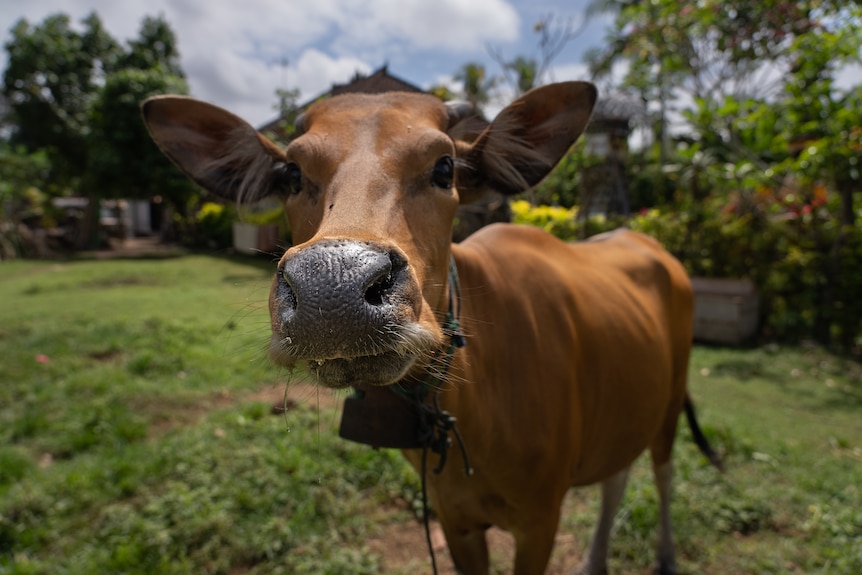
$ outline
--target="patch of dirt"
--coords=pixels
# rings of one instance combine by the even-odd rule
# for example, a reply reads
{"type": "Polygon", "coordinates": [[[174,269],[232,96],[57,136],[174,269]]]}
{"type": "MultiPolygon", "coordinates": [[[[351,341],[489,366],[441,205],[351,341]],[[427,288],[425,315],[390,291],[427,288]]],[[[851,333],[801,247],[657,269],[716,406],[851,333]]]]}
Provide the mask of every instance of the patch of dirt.
{"type": "MultiPolygon", "coordinates": [[[[281,414],[300,404],[317,408],[323,414],[332,414],[332,418],[338,419],[345,394],[322,388],[306,382],[293,382],[286,386],[282,383],[263,386],[256,391],[245,393],[233,393],[227,390],[182,402],[139,407],[159,413],[158,422],[151,427],[150,436],[156,436],[182,425],[192,425],[200,421],[213,409],[225,408],[238,402],[252,401],[270,404],[272,414],[281,414]]],[[[380,527],[375,536],[367,541],[368,548],[382,557],[382,573],[397,575],[411,575],[431,572],[431,563],[424,525],[403,504],[393,501],[391,506],[381,510],[377,523],[380,527]]],[[[568,575],[578,565],[588,541],[579,541],[562,527],[557,535],[553,555],[545,575],[568,575]]],[[[514,539],[511,534],[493,527],[487,534],[491,559],[491,574],[511,573],[514,557],[514,539]]],[[[430,531],[439,575],[456,575],[439,522],[432,518],[430,522],[430,531]]],[[[584,506],[584,498],[569,494],[564,503],[563,516],[578,513],[597,514],[596,505],[584,506]]]]}
{"type": "MultiPolygon", "coordinates": [[[[431,573],[431,562],[423,523],[410,516],[408,511],[402,509],[399,513],[393,510],[391,519],[382,521],[381,533],[368,541],[368,548],[382,556],[382,573],[398,575],[412,575],[416,573],[431,573]]],[[[575,536],[562,530],[557,533],[555,547],[545,575],[569,575],[579,564],[588,541],[577,541],[575,536]]],[[[496,528],[492,528],[487,531],[491,568],[491,573],[512,573],[515,544],[513,535],[496,528]]],[[[439,575],[457,575],[447,549],[442,529],[435,519],[430,524],[432,541],[439,575]]],[[[564,514],[572,512],[575,504],[569,495],[564,502],[564,514]]]]}
{"type": "Polygon", "coordinates": [[[146,398],[138,401],[135,406],[136,410],[151,414],[153,418],[148,430],[148,437],[159,437],[175,429],[196,424],[203,420],[208,413],[212,410],[229,406],[237,401],[227,390],[202,397],[172,398],[169,403],[159,398],[146,398]]]}
{"type": "MultiPolygon", "coordinates": [[[[174,429],[199,423],[214,409],[223,409],[240,402],[258,402],[271,404],[271,414],[281,414],[299,404],[315,406],[323,413],[331,413],[337,417],[344,396],[334,391],[320,388],[307,382],[294,382],[288,385],[282,384],[268,384],[255,391],[237,393],[229,390],[224,390],[206,395],[186,398],[172,398],[169,404],[157,398],[148,398],[140,400],[134,407],[139,411],[151,414],[153,419],[148,432],[149,437],[158,437],[174,429]]],[[[92,359],[110,361],[114,358],[109,354],[100,354],[92,359]]]]}
{"type": "Polygon", "coordinates": [[[163,243],[157,235],[144,237],[128,238],[123,240],[115,239],[109,240],[107,249],[82,252],[77,256],[81,259],[95,259],[99,260],[110,259],[159,259],[177,257],[187,254],[186,250],[179,246],[163,243]]]}
{"type": "Polygon", "coordinates": [[[346,392],[338,392],[334,390],[323,388],[307,382],[302,381],[268,386],[252,393],[240,396],[239,399],[243,401],[258,401],[271,404],[273,414],[279,414],[301,403],[310,406],[319,408],[322,413],[328,413],[334,410],[340,410],[346,392]]]}
{"type": "Polygon", "coordinates": [[[111,363],[118,363],[122,361],[126,354],[121,350],[111,349],[106,349],[108,350],[93,352],[88,354],[87,357],[98,362],[111,363]]]}

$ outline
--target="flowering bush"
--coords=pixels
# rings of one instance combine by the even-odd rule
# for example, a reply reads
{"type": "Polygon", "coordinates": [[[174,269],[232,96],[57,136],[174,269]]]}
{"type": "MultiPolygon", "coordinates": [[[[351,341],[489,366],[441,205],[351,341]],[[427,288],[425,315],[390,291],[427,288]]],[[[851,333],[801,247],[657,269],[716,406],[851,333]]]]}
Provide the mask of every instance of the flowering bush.
{"type": "Polygon", "coordinates": [[[624,222],[624,218],[620,217],[608,218],[602,215],[594,215],[587,218],[578,218],[578,207],[568,208],[543,205],[534,206],[524,200],[511,201],[511,207],[514,223],[529,225],[541,228],[557,237],[566,241],[574,241],[619,227],[624,222]]]}
{"type": "Polygon", "coordinates": [[[769,201],[760,195],[760,210],[717,198],[708,198],[699,209],[690,211],[664,211],[655,209],[643,212],[627,222],[629,227],[655,237],[682,261],[692,276],[745,278],[753,281],[760,291],[763,334],[769,337],[794,340],[814,338],[824,343],[839,342],[851,348],[862,335],[862,302],[858,296],[862,291],[862,226],[841,227],[831,214],[836,210],[837,197],[828,201],[825,196],[816,196],[814,201],[800,202],[796,199],[781,196],[769,201]]]}

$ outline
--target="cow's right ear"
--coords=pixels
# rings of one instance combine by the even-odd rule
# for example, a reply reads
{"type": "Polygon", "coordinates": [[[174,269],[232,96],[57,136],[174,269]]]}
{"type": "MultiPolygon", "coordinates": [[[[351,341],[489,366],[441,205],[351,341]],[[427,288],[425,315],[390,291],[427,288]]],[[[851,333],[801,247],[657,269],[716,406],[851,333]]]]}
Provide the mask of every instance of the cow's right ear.
{"type": "Polygon", "coordinates": [[[278,147],[239,117],[221,108],[192,98],[180,96],[158,96],[146,100],[142,106],[143,119],[152,138],[163,153],[167,156],[194,181],[212,193],[224,198],[242,202],[253,202],[278,191],[272,185],[279,166],[283,166],[284,154],[278,147]]]}

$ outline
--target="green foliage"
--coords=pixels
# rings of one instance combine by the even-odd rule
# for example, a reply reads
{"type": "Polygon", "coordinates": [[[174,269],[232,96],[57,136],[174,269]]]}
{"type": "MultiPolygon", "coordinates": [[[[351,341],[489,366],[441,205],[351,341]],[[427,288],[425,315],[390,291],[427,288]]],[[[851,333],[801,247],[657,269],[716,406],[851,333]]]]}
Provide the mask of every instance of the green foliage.
{"type": "Polygon", "coordinates": [[[596,215],[585,218],[578,218],[578,208],[567,208],[543,205],[533,206],[524,200],[514,200],[510,205],[513,217],[513,223],[538,227],[565,241],[574,241],[619,227],[623,220],[622,218],[609,218],[602,215],[596,215]]]}
{"type": "Polygon", "coordinates": [[[577,145],[565,155],[550,174],[535,188],[528,193],[531,203],[539,205],[545,204],[555,206],[563,206],[569,208],[576,205],[581,196],[580,192],[583,186],[583,172],[601,161],[588,155],[583,145],[577,145]]]}
{"type": "Polygon", "coordinates": [[[491,93],[499,80],[492,76],[488,76],[484,66],[474,62],[463,65],[452,78],[456,81],[461,82],[463,86],[461,96],[467,101],[472,104],[475,109],[481,112],[483,106],[490,101],[491,93]]]}
{"type": "Polygon", "coordinates": [[[260,226],[267,225],[284,225],[285,220],[284,207],[281,202],[274,202],[275,205],[268,207],[261,206],[261,208],[253,211],[248,209],[241,209],[239,216],[240,220],[246,223],[260,226]]]}
{"type": "Polygon", "coordinates": [[[123,47],[105,31],[95,12],[83,21],[83,32],[78,32],[65,14],[51,15],[35,26],[22,19],[12,28],[12,37],[5,47],[10,57],[3,79],[3,93],[10,106],[9,122],[12,143],[20,145],[30,154],[38,152],[46,154],[49,160],[49,176],[60,192],[75,188],[78,194],[98,198],[163,196],[167,201],[181,207],[196,190],[152,144],[140,119],[139,105],[144,98],[159,93],[187,93],[180,65],[175,36],[163,18],[144,18],[139,36],[123,47]]]}
{"type": "Polygon", "coordinates": [[[585,219],[578,217],[578,210],[543,205],[534,206],[523,200],[512,201],[513,223],[537,226],[566,241],[574,241],[624,225],[655,238],[682,261],[691,276],[744,278],[751,279],[759,289],[763,334],[773,338],[795,340],[814,338],[826,343],[839,343],[851,349],[862,337],[862,306],[856,294],[862,293],[862,225],[842,226],[836,224],[834,214],[838,209],[839,197],[830,196],[821,186],[808,201],[789,188],[776,194],[764,187],[754,194],[735,193],[728,200],[721,196],[706,198],[701,204],[690,204],[683,211],[676,207],[644,209],[630,219],[595,216],[585,219]]]}
{"type": "Polygon", "coordinates": [[[177,45],[177,38],[169,24],[162,16],[156,17],[148,16],[143,19],[139,32],[138,38],[128,42],[128,50],[120,59],[118,69],[152,70],[159,69],[167,76],[184,79],[185,75],[180,65],[180,57],[177,45]]]}
{"type": "Polygon", "coordinates": [[[70,183],[81,177],[86,171],[86,136],[88,129],[88,111],[97,92],[102,72],[110,70],[119,47],[105,32],[97,15],[93,13],[83,21],[83,32],[74,29],[68,16],[61,14],[49,16],[40,25],[34,26],[22,19],[11,28],[11,38],[5,45],[8,55],[8,62],[3,78],[3,95],[8,102],[11,110],[12,143],[23,145],[29,152],[46,149],[51,159],[53,179],[63,184],[70,183]]]}
{"type": "Polygon", "coordinates": [[[234,209],[227,205],[210,202],[205,202],[195,216],[197,241],[200,245],[204,245],[213,248],[226,248],[232,245],[232,226],[236,216],[234,209]]]}
{"type": "Polygon", "coordinates": [[[23,146],[14,147],[0,142],[0,261],[23,256],[34,256],[39,254],[27,232],[27,225],[53,224],[49,195],[44,192],[50,189],[50,161],[47,153],[43,150],[33,153],[27,153],[23,146]]]}
{"type": "Polygon", "coordinates": [[[576,239],[575,219],[578,210],[544,205],[534,206],[524,200],[515,200],[510,203],[513,223],[519,224],[530,225],[540,228],[564,240],[570,241],[576,239]]]}
{"type": "Polygon", "coordinates": [[[6,144],[0,144],[0,218],[7,219],[25,219],[31,216],[32,207],[27,205],[31,202],[28,194],[32,189],[41,190],[47,188],[50,165],[48,157],[44,150],[30,154],[22,147],[13,147],[6,144]]]}
{"type": "Polygon", "coordinates": [[[647,3],[598,3],[592,10],[613,12],[616,18],[606,50],[592,55],[593,72],[605,73],[620,59],[630,64],[624,83],[664,113],[674,99],[689,127],[670,150],[664,145],[662,116],[654,141],[661,141],[661,153],[651,156],[649,148],[630,162],[629,177],[632,203],[648,209],[628,224],[661,239],[695,275],[751,278],[761,291],[765,334],[783,339],[813,338],[822,343],[854,347],[862,336],[861,313],[854,294],[860,291],[859,211],[857,207],[862,156],[862,86],[839,90],[835,82],[840,68],[860,60],[862,40],[862,8],[856,3],[767,1],[691,2],[660,0],[647,3]],[[678,97],[685,92],[689,102],[678,97]]]}
{"type": "Polygon", "coordinates": [[[166,75],[160,67],[148,69],[122,69],[108,76],[90,111],[90,133],[88,137],[90,156],[89,183],[101,191],[100,197],[147,198],[158,195],[175,206],[183,206],[197,193],[197,189],[158,149],[150,138],[140,117],[140,104],[145,98],[159,94],[188,92],[184,80],[177,76],[166,75]]]}
{"type": "Polygon", "coordinates": [[[296,121],[299,117],[301,110],[299,102],[300,90],[298,89],[287,90],[283,89],[277,89],[276,94],[278,101],[277,110],[280,118],[277,133],[267,134],[269,138],[286,145],[294,136],[297,130],[296,125],[296,121]]]}
{"type": "Polygon", "coordinates": [[[788,193],[780,198],[774,198],[767,189],[759,194],[753,197],[734,196],[729,202],[720,198],[709,198],[699,208],[683,211],[657,209],[645,211],[628,222],[629,227],[655,237],[683,262],[690,274],[697,276],[749,278],[757,285],[760,293],[764,334],[769,336],[794,340],[814,337],[823,341],[841,343],[851,347],[862,334],[862,311],[856,295],[862,290],[862,274],[857,273],[862,259],[862,226],[842,227],[837,225],[829,209],[836,210],[837,197],[831,200],[831,205],[823,204],[825,197],[807,204],[788,193]],[[746,202],[756,202],[759,207],[743,207],[746,202]]]}

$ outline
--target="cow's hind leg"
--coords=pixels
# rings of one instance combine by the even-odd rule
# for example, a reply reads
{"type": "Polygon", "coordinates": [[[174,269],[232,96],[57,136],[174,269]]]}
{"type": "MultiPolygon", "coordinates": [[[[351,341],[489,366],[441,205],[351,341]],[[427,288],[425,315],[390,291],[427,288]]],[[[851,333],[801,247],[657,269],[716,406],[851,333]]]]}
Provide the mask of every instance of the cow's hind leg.
{"type": "Polygon", "coordinates": [[[657,551],[657,563],[655,571],[656,575],[676,575],[674,547],[671,524],[670,505],[672,490],[672,482],[673,468],[671,459],[663,463],[653,463],[654,475],[659,497],[660,517],[657,551]]]}
{"type": "Polygon", "coordinates": [[[672,409],[656,439],[650,449],[654,476],[659,498],[659,526],[655,573],[659,575],[674,575],[676,572],[672,532],[670,507],[672,494],[672,480],[673,474],[672,453],[677,427],[677,421],[682,407],[681,403],[676,409],[672,409]]]}
{"type": "Polygon", "coordinates": [[[628,476],[628,469],[624,469],[606,480],[601,485],[601,505],[600,516],[597,523],[587,558],[580,566],[578,570],[579,575],[598,575],[607,573],[607,558],[610,535],[616,513],[624,493],[628,476]]]}

